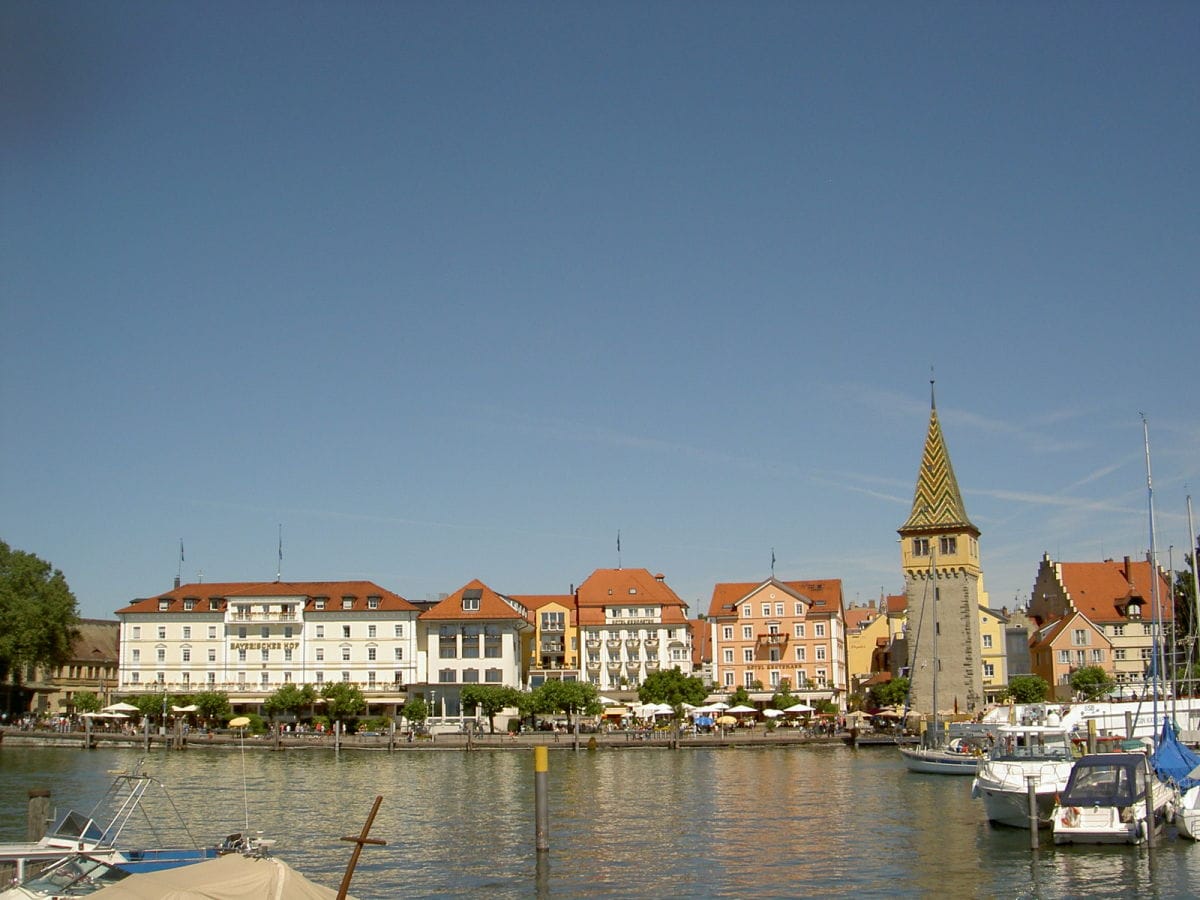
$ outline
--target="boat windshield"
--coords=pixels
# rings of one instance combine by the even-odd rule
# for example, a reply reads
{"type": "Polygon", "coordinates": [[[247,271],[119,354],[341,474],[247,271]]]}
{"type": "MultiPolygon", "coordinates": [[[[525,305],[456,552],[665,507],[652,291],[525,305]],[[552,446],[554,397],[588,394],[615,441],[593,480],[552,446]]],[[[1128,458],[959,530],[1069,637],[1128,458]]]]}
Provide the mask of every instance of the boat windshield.
{"type": "Polygon", "coordinates": [[[1062,797],[1062,805],[1067,806],[1099,805],[1104,806],[1130,806],[1145,791],[1145,772],[1134,762],[1109,762],[1099,761],[1085,764],[1082,760],[1074,768],[1062,797]]]}
{"type": "Polygon", "coordinates": [[[52,830],[50,836],[56,838],[64,838],[74,841],[80,841],[95,844],[101,841],[104,835],[103,831],[91,818],[72,810],[62,817],[52,830]]]}
{"type": "Polygon", "coordinates": [[[90,894],[125,878],[130,873],[85,855],[69,856],[48,868],[38,875],[22,883],[21,887],[34,895],[55,896],[67,894],[71,896],[90,894]]]}

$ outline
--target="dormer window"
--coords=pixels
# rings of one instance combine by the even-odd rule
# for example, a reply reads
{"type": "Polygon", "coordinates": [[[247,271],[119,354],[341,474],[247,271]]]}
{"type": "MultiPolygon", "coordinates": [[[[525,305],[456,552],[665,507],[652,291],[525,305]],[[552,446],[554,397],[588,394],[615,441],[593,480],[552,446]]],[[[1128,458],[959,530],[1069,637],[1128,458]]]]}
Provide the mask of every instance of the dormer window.
{"type": "Polygon", "coordinates": [[[367,600],[367,605],[369,609],[378,609],[380,606],[381,598],[377,596],[370,596],[367,600]]]}
{"type": "Polygon", "coordinates": [[[192,611],[195,605],[195,601],[189,599],[184,601],[183,607],[185,611],[192,611]]]}
{"type": "Polygon", "coordinates": [[[353,597],[342,597],[342,609],[347,610],[352,609],[353,605],[353,597]]]}
{"type": "Polygon", "coordinates": [[[631,595],[636,595],[637,593],[637,588],[635,587],[630,587],[627,592],[631,595]]]}
{"type": "Polygon", "coordinates": [[[325,598],[318,598],[314,600],[314,609],[319,610],[325,610],[325,598]]]}
{"type": "Polygon", "coordinates": [[[482,589],[469,589],[463,592],[462,603],[462,607],[463,611],[479,611],[482,592],[482,589]]]}
{"type": "Polygon", "coordinates": [[[1126,610],[1126,615],[1128,619],[1135,620],[1140,620],[1142,616],[1142,608],[1140,598],[1132,598],[1128,604],[1126,610]]]}
{"type": "Polygon", "coordinates": [[[219,611],[219,600],[215,599],[210,599],[210,610],[215,611],[219,611]]]}
{"type": "Polygon", "coordinates": [[[159,611],[168,611],[170,604],[170,600],[166,598],[160,598],[158,603],[158,607],[159,611]]]}

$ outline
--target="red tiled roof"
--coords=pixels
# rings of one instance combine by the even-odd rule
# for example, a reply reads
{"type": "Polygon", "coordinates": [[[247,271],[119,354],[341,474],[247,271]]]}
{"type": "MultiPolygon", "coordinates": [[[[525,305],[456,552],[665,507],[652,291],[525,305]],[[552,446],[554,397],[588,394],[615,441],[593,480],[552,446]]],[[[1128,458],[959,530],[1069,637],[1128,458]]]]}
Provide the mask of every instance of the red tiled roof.
{"type": "Polygon", "coordinates": [[[597,569],[577,588],[579,625],[603,625],[605,621],[605,608],[615,606],[634,606],[655,605],[661,607],[661,621],[665,624],[687,625],[686,611],[688,607],[667,584],[661,575],[653,575],[646,569],[597,569]]]}
{"type": "Polygon", "coordinates": [[[136,600],[128,606],[116,611],[116,614],[158,612],[178,613],[183,612],[205,613],[214,611],[209,601],[217,599],[221,611],[227,598],[266,597],[301,597],[310,609],[313,598],[326,598],[331,602],[326,610],[341,609],[341,601],[348,597],[353,599],[352,610],[366,610],[368,597],[378,597],[380,602],[376,608],[383,610],[417,610],[415,606],[399,595],[385,589],[370,581],[344,581],[340,582],[264,582],[198,583],[183,585],[153,597],[136,600]],[[201,601],[190,610],[184,609],[187,600],[201,601]],[[167,600],[166,610],[159,610],[162,600],[167,600]]]}
{"type": "MultiPolygon", "coordinates": [[[[1095,624],[1127,621],[1123,611],[1131,595],[1143,599],[1142,616],[1146,621],[1153,618],[1150,566],[1148,562],[1130,561],[1128,575],[1123,561],[1104,561],[1106,562],[1060,563],[1061,583],[1069,595],[1073,606],[1095,624]],[[1132,592],[1129,584],[1132,575],[1132,592]]],[[[1170,621],[1173,617],[1170,587],[1165,577],[1159,577],[1159,593],[1163,621],[1170,621]]]]}
{"type": "MultiPolygon", "coordinates": [[[[799,597],[811,602],[811,612],[833,614],[842,609],[842,584],[840,579],[824,579],[802,581],[774,582],[799,597]]],[[[715,585],[709,609],[709,618],[731,616],[737,603],[770,581],[763,582],[719,583],[715,585]]]]}
{"type": "Polygon", "coordinates": [[[422,613],[419,618],[424,621],[476,621],[515,620],[527,621],[525,615],[513,607],[506,599],[476,578],[422,613]],[[478,610],[463,610],[463,595],[470,590],[480,591],[478,610]]]}

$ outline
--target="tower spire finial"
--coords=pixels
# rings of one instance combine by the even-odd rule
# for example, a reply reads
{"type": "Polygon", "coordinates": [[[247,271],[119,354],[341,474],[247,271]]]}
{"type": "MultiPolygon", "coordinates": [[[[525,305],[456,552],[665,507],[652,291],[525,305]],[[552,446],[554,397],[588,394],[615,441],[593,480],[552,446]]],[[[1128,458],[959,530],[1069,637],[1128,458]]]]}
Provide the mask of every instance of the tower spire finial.
{"type": "Polygon", "coordinates": [[[931,409],[936,410],[935,386],[934,367],[932,364],[930,368],[931,402],[931,409]]]}

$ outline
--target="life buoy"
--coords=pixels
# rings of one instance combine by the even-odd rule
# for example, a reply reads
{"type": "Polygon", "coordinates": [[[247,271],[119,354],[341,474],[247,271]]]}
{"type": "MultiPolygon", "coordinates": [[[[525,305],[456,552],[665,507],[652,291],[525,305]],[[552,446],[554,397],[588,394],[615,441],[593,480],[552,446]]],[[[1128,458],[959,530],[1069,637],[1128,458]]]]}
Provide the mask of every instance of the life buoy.
{"type": "Polygon", "coordinates": [[[1070,807],[1062,817],[1061,822],[1064,826],[1073,827],[1077,825],[1080,818],[1081,810],[1077,807],[1070,807]]]}

